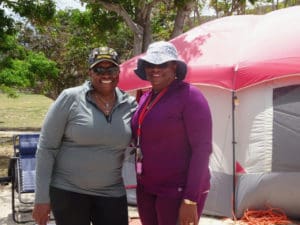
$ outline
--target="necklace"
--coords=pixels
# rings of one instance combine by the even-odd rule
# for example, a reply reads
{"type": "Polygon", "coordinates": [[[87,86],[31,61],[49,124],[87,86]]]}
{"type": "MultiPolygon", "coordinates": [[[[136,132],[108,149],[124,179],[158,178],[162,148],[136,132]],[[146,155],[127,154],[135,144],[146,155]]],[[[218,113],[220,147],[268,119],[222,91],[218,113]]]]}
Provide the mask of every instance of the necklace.
{"type": "Polygon", "coordinates": [[[109,115],[113,107],[115,100],[115,92],[113,92],[113,98],[108,101],[106,101],[99,95],[95,93],[94,94],[96,98],[101,104],[102,105],[101,109],[104,111],[105,115],[109,115]]]}

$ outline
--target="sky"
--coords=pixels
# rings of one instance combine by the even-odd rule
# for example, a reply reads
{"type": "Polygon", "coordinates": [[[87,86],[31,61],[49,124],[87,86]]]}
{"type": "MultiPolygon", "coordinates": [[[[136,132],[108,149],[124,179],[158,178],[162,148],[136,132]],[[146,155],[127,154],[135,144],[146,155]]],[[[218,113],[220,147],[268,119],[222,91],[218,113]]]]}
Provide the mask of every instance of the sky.
{"type": "Polygon", "coordinates": [[[84,9],[84,8],[79,0],[58,0],[54,1],[56,2],[57,9],[61,10],[68,9],[73,9],[75,8],[84,9]]]}

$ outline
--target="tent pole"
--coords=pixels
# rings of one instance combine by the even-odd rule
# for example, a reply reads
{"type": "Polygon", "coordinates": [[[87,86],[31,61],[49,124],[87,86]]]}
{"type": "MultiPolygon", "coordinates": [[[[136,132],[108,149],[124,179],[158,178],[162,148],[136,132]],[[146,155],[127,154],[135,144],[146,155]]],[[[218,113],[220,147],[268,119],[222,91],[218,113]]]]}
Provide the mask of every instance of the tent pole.
{"type": "Polygon", "coordinates": [[[232,200],[232,204],[233,216],[235,219],[236,211],[236,154],[235,147],[236,143],[235,132],[235,110],[237,103],[238,98],[237,100],[236,92],[234,91],[232,91],[232,147],[233,155],[232,153],[233,167],[233,187],[232,200]]]}

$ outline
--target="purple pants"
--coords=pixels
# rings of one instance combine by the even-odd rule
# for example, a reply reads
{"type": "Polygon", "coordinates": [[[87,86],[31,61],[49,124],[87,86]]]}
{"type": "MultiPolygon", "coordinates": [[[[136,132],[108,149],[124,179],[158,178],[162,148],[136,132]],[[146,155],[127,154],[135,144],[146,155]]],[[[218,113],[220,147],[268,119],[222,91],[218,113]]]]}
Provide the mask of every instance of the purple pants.
{"type": "MultiPolygon", "coordinates": [[[[178,219],[179,209],[183,198],[174,198],[157,196],[157,195],[145,192],[139,185],[137,188],[137,202],[139,214],[141,221],[143,225],[178,225],[178,219]]],[[[207,193],[204,193],[198,203],[198,212],[199,218],[202,213],[207,195],[207,193]]]]}

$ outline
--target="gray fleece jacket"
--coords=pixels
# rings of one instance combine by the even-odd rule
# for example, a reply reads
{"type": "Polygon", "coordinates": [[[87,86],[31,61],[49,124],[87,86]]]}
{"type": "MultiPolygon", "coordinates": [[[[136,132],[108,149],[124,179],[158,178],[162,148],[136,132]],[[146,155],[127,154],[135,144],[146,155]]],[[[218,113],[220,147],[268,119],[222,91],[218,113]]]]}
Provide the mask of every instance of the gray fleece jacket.
{"type": "Polygon", "coordinates": [[[67,89],[62,92],[50,108],[45,118],[41,132],[36,157],[36,184],[35,203],[49,203],[49,187],[51,186],[74,192],[92,195],[114,197],[118,197],[126,194],[122,176],[122,165],[124,157],[124,151],[131,141],[132,136],[130,125],[131,117],[137,106],[136,100],[116,87],[117,102],[109,118],[106,118],[104,114],[98,109],[90,97],[90,91],[93,89],[89,81],[83,84],[83,85],[67,89]]]}

